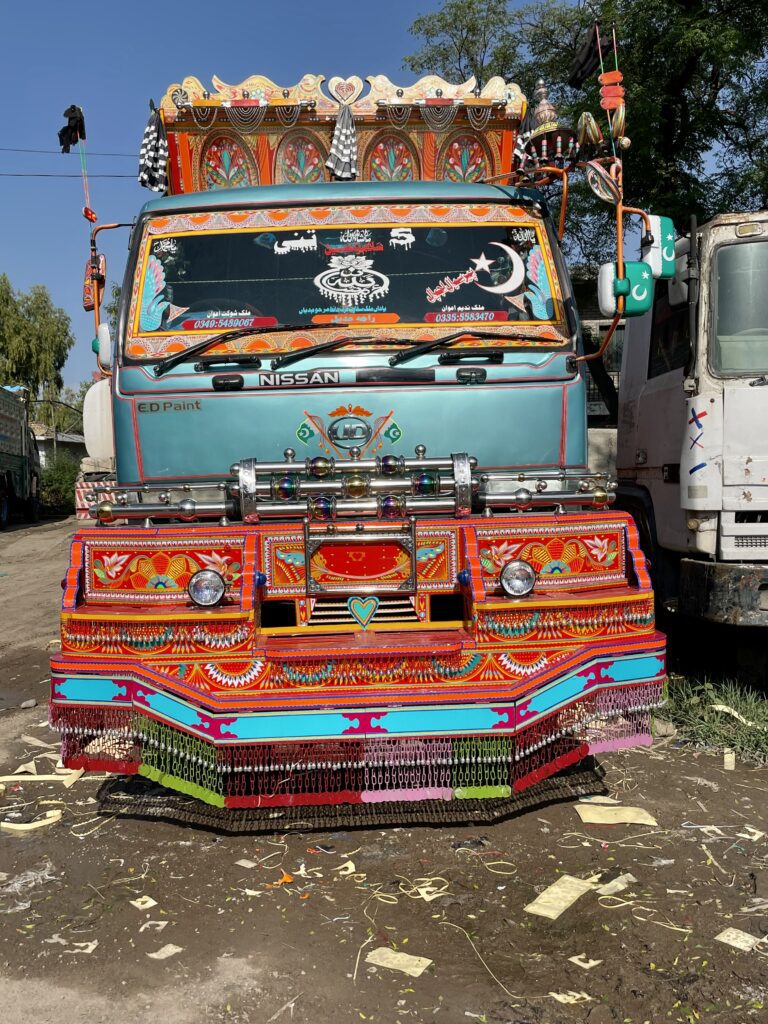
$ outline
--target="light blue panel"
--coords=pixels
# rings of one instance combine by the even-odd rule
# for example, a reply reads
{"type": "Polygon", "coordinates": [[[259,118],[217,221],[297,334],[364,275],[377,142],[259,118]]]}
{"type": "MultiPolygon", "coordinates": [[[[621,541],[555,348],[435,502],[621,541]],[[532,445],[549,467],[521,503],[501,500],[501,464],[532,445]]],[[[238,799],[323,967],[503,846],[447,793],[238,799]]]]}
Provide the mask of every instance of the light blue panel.
{"type": "Polygon", "coordinates": [[[488,732],[499,725],[499,715],[487,708],[481,706],[475,707],[443,707],[400,709],[389,713],[383,723],[389,733],[396,734],[407,734],[412,731],[424,734],[488,732]]]}
{"type": "MultiPolygon", "coordinates": [[[[183,382],[172,374],[154,383],[132,368],[120,372],[120,388],[135,390],[136,416],[144,479],[227,477],[231,463],[251,456],[261,460],[282,460],[285,447],[293,447],[300,458],[325,454],[321,448],[322,434],[316,427],[305,445],[295,434],[309,413],[321,421],[326,432],[333,421],[328,412],[337,406],[362,405],[371,415],[364,420],[371,425],[380,419],[396,423],[399,433],[395,442],[385,438],[383,451],[411,456],[417,444],[425,444],[428,455],[441,456],[463,451],[477,458],[481,467],[506,468],[527,465],[556,466],[560,464],[563,383],[531,382],[519,387],[489,381],[489,385],[466,387],[436,381],[428,386],[342,387],[247,390],[249,373],[244,391],[214,394],[203,390],[181,397],[170,394],[174,387],[201,386],[201,379],[183,382]],[[158,383],[167,389],[164,395],[157,390],[158,383]]],[[[121,482],[136,482],[137,474],[133,426],[125,420],[125,401],[115,404],[121,415],[116,432],[118,474],[121,482]]],[[[584,406],[579,417],[569,415],[570,451],[574,465],[584,464],[584,406]]],[[[530,376],[530,368],[505,366],[506,375],[530,376]]],[[[312,359],[296,365],[302,369],[312,369],[312,359]]],[[[368,360],[373,366],[383,362],[380,354],[368,360]]],[[[568,390],[578,390],[582,386],[577,382],[568,390]]],[[[416,369],[426,357],[413,362],[416,369]]]]}
{"type": "Polygon", "coordinates": [[[68,677],[62,681],[55,684],[58,692],[64,699],[84,703],[117,703],[130,704],[126,684],[108,679],[96,677],[68,677]]]}
{"type": "Polygon", "coordinates": [[[664,672],[664,661],[661,657],[648,656],[636,658],[617,660],[608,672],[616,682],[621,682],[654,678],[664,672]]]}
{"type": "MultiPolygon", "coordinates": [[[[175,698],[161,693],[148,693],[143,691],[143,700],[150,709],[160,715],[189,728],[204,732],[201,728],[201,723],[198,710],[175,698]]],[[[140,710],[143,703],[135,702],[135,707],[140,710]]]]}
{"type": "Polygon", "coordinates": [[[285,714],[275,713],[264,715],[240,716],[232,724],[222,727],[222,732],[231,733],[240,740],[259,741],[269,741],[276,738],[285,739],[306,739],[320,737],[339,738],[345,730],[354,727],[353,722],[337,713],[312,712],[285,714]]]}

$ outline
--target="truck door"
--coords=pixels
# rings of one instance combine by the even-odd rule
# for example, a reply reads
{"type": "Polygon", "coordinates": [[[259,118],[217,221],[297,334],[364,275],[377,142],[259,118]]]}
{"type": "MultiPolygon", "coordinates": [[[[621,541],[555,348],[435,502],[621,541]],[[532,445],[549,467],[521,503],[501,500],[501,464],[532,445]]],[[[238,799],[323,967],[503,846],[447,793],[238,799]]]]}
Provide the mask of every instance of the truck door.
{"type": "Polygon", "coordinates": [[[689,357],[688,306],[670,306],[667,281],[658,281],[655,287],[654,305],[651,312],[629,324],[625,344],[625,369],[622,373],[618,452],[619,475],[633,480],[649,492],[655,515],[658,542],[663,548],[686,551],[686,526],[680,503],[680,453],[685,421],[685,406],[683,388],[684,369],[689,357]]]}

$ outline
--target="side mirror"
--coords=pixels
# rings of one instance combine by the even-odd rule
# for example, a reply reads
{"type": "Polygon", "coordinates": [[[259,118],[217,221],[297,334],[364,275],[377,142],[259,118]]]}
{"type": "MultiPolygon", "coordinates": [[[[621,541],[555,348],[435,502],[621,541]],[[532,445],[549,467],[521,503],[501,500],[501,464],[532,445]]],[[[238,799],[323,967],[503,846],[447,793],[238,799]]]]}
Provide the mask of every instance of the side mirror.
{"type": "Polygon", "coordinates": [[[99,364],[103,369],[107,370],[111,367],[112,361],[112,347],[110,329],[107,323],[103,322],[98,325],[96,342],[97,354],[99,364]]]}
{"type": "Polygon", "coordinates": [[[103,290],[103,286],[106,280],[106,256],[94,252],[86,264],[83,285],[83,307],[86,312],[91,312],[96,308],[97,300],[100,307],[103,290]]]}
{"type": "Polygon", "coordinates": [[[641,254],[643,261],[649,265],[654,279],[672,279],[675,274],[675,229],[671,219],[663,216],[649,215],[651,241],[641,240],[641,254]]]}
{"type": "Polygon", "coordinates": [[[624,261],[624,278],[618,278],[616,263],[603,264],[599,269],[598,280],[598,298],[601,316],[614,318],[617,312],[617,300],[620,295],[624,295],[624,317],[641,316],[650,310],[653,304],[654,286],[650,266],[644,262],[624,261]]]}

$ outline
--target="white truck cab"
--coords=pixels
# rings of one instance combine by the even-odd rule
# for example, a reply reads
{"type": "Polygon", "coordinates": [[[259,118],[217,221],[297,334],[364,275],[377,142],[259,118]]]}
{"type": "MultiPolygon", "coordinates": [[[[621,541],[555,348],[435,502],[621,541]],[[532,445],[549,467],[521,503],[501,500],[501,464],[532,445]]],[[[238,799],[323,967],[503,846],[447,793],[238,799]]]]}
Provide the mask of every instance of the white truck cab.
{"type": "Polygon", "coordinates": [[[739,625],[768,625],[768,211],[722,215],[693,230],[693,253],[689,237],[676,241],[676,277],[655,282],[654,306],[646,315],[627,321],[621,378],[617,452],[618,504],[635,515],[659,596],[666,605],[688,615],[739,625]]]}

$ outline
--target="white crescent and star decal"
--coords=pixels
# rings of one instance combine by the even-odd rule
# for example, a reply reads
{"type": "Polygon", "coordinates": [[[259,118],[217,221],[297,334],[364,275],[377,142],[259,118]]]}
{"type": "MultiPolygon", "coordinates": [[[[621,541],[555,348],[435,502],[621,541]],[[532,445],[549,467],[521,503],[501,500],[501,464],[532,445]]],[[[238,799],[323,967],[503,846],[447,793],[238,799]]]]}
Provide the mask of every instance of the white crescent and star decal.
{"type": "Polygon", "coordinates": [[[648,292],[647,287],[643,287],[642,292],[638,290],[640,287],[639,285],[635,285],[631,291],[632,298],[639,302],[643,301],[647,298],[648,292]]]}
{"type": "MultiPolygon", "coordinates": [[[[509,246],[501,242],[493,242],[489,244],[499,248],[509,256],[512,266],[511,274],[506,280],[495,286],[485,286],[476,281],[478,287],[492,294],[506,295],[518,289],[523,283],[525,276],[525,266],[522,259],[516,251],[509,246]]],[[[476,270],[490,272],[491,261],[487,259],[483,252],[480,258],[471,260],[476,270]]]]}
{"type": "Polygon", "coordinates": [[[662,258],[666,261],[671,261],[675,259],[674,247],[671,247],[671,253],[670,248],[665,246],[662,250],[662,258]]]}

